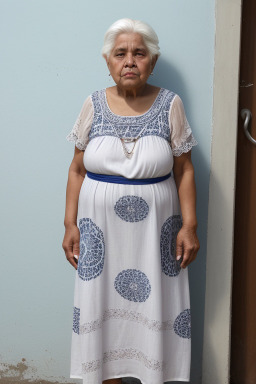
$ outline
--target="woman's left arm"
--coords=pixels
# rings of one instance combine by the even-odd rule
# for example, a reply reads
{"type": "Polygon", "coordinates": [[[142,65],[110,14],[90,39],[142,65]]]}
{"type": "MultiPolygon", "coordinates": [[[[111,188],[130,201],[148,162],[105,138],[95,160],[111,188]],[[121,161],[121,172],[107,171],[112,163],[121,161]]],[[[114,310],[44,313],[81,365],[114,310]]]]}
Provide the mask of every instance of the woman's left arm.
{"type": "Polygon", "coordinates": [[[196,207],[196,190],[194,174],[194,168],[191,159],[191,150],[187,153],[183,153],[182,155],[174,157],[174,162],[173,171],[179,197],[183,222],[183,224],[177,236],[176,247],[176,257],[178,261],[183,256],[181,267],[186,268],[195,258],[200,247],[198,238],[196,232],[197,228],[196,207]]]}

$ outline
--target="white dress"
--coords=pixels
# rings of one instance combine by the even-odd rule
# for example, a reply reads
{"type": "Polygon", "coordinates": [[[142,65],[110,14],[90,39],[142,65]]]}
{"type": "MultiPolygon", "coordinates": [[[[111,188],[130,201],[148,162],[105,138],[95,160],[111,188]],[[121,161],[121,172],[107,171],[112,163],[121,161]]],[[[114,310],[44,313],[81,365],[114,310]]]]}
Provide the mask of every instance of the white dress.
{"type": "MultiPolygon", "coordinates": [[[[100,384],[109,378],[130,377],[138,378],[144,384],[161,384],[167,381],[190,381],[191,341],[190,300],[189,293],[188,270],[180,268],[180,262],[175,261],[176,236],[182,224],[180,208],[175,182],[173,177],[157,183],[142,185],[121,184],[93,180],[86,174],[79,196],[77,224],[80,230],[80,253],[75,283],[71,361],[71,378],[82,378],[84,384],[100,384]]],[[[169,174],[173,166],[173,157],[189,151],[197,143],[188,124],[180,96],[162,87],[151,108],[141,116],[118,116],[109,109],[105,90],[95,92],[86,99],[74,126],[67,139],[74,142],[80,150],[84,150],[84,167],[90,172],[108,175],[117,175],[132,179],[153,178],[169,174]],[[132,158],[126,158],[120,139],[117,135],[121,137],[140,137],[136,144],[132,158]]],[[[134,143],[128,143],[126,148],[131,149],[134,143]]]]}

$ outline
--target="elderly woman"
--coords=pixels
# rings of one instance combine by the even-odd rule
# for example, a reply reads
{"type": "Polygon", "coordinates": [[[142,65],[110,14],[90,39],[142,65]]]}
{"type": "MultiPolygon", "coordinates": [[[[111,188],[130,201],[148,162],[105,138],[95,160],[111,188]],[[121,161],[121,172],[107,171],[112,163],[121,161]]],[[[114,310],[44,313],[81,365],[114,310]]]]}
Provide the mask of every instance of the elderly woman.
{"type": "Polygon", "coordinates": [[[121,377],[132,377],[140,379],[143,384],[160,384],[167,381],[189,381],[190,375],[191,333],[189,289],[187,267],[195,258],[200,245],[197,238],[196,196],[193,166],[191,162],[191,149],[196,143],[185,115],[183,104],[179,96],[172,91],[147,84],[148,78],[152,74],[159,55],[158,37],[150,26],[142,22],[129,19],[121,19],[114,23],[106,33],[102,52],[110,73],[116,85],[93,93],[86,98],[68,140],[75,141],[75,153],[69,170],[63,246],[67,259],[76,270],[73,319],[71,377],[83,379],[84,384],[121,383],[121,377]]]}

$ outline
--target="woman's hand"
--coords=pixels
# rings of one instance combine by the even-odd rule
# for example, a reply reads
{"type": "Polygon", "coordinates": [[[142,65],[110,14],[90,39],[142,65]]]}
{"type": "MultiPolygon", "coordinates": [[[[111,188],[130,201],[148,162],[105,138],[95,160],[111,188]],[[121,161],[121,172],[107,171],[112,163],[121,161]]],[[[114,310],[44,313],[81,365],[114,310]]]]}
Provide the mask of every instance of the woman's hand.
{"type": "Polygon", "coordinates": [[[181,268],[186,268],[191,262],[195,260],[198,251],[200,247],[198,238],[196,233],[196,229],[191,227],[182,226],[177,236],[176,243],[176,259],[179,260],[183,257],[182,263],[180,264],[181,268]]]}
{"type": "Polygon", "coordinates": [[[74,256],[78,257],[79,253],[80,232],[76,224],[77,220],[78,202],[80,190],[85,177],[86,171],[84,167],[83,160],[83,156],[84,152],[75,147],[74,157],[72,161],[69,169],[69,173],[67,186],[66,197],[66,209],[64,222],[65,228],[65,233],[63,241],[62,246],[65,252],[67,259],[74,268],[77,269],[77,265],[78,259],[74,256]]]}
{"type": "Polygon", "coordinates": [[[194,176],[194,168],[191,159],[191,151],[187,152],[178,157],[174,157],[174,166],[173,170],[181,207],[183,225],[177,236],[176,245],[176,259],[178,260],[182,257],[181,267],[186,268],[196,257],[199,247],[199,243],[196,232],[197,227],[196,208],[196,190],[194,176]]]}
{"type": "Polygon", "coordinates": [[[77,269],[77,264],[78,260],[75,256],[79,257],[79,251],[80,253],[79,247],[80,237],[80,233],[78,227],[74,224],[71,225],[66,227],[65,233],[62,245],[66,255],[66,258],[75,269],[77,269]]]}

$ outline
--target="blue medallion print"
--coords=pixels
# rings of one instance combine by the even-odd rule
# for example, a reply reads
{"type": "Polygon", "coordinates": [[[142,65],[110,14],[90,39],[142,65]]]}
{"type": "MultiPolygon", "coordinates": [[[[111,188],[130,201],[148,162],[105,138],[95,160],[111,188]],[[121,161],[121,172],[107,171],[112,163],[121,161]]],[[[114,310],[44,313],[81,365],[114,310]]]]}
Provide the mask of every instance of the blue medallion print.
{"type": "Polygon", "coordinates": [[[141,197],[132,195],[128,195],[120,198],[116,203],[114,207],[114,209],[117,215],[123,220],[127,222],[136,222],[141,221],[147,217],[149,211],[149,207],[145,200],[141,197]]]}
{"type": "Polygon", "coordinates": [[[177,335],[183,338],[191,339],[191,318],[190,309],[185,309],[187,310],[182,311],[177,317],[174,323],[174,330],[177,335]]]}
{"type": "Polygon", "coordinates": [[[78,334],[79,334],[80,317],[80,308],[74,307],[73,312],[73,331],[78,334]]]}
{"type": "Polygon", "coordinates": [[[102,272],[104,264],[105,248],[104,238],[102,230],[89,218],[83,218],[79,220],[80,240],[80,253],[78,261],[78,266],[77,270],[79,277],[83,280],[90,280],[99,276],[102,272]]]}
{"type": "Polygon", "coordinates": [[[176,258],[176,241],[177,235],[182,226],[182,220],[180,215],[173,215],[168,218],[163,225],[161,231],[160,243],[161,255],[161,261],[162,271],[168,276],[177,276],[180,272],[181,268],[180,266],[181,260],[177,261],[176,258]]]}
{"type": "Polygon", "coordinates": [[[148,298],[150,294],[151,290],[151,286],[149,280],[146,275],[146,274],[139,270],[133,269],[128,269],[120,272],[115,279],[114,285],[117,292],[124,298],[131,301],[136,302],[145,302],[148,298]]]}

